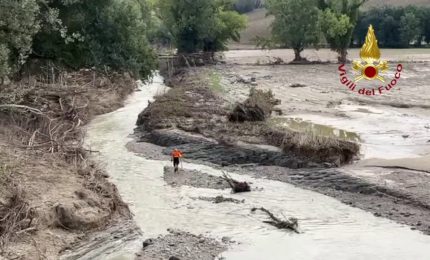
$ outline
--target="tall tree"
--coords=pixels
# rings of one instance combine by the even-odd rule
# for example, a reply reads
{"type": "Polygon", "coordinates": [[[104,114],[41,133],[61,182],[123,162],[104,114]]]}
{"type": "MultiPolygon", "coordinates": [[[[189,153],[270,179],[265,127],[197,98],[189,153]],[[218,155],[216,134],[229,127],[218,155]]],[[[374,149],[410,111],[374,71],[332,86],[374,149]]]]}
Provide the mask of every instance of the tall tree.
{"type": "Polygon", "coordinates": [[[321,10],[321,25],[326,39],[331,49],[338,53],[338,61],[342,63],[347,61],[347,50],[351,43],[354,30],[357,23],[360,7],[368,0],[319,0],[319,6],[321,10]]]}
{"type": "Polygon", "coordinates": [[[294,49],[295,57],[294,61],[298,61],[302,60],[301,53],[307,46],[318,43],[320,38],[320,29],[318,24],[319,18],[319,13],[317,5],[317,0],[267,0],[266,5],[268,10],[268,14],[273,15],[275,19],[272,23],[272,41],[283,47],[288,47],[294,49]]]}
{"type": "Polygon", "coordinates": [[[224,49],[228,40],[238,40],[241,30],[245,28],[246,19],[233,10],[232,12],[233,5],[230,1],[220,0],[196,0],[192,1],[186,0],[159,0],[158,11],[162,20],[171,33],[179,53],[191,53],[201,51],[215,51],[224,49]]]}
{"type": "Polygon", "coordinates": [[[401,42],[403,47],[408,47],[413,40],[416,44],[416,42],[421,41],[421,32],[420,21],[415,15],[413,12],[407,12],[401,17],[400,22],[400,36],[401,42]]]}

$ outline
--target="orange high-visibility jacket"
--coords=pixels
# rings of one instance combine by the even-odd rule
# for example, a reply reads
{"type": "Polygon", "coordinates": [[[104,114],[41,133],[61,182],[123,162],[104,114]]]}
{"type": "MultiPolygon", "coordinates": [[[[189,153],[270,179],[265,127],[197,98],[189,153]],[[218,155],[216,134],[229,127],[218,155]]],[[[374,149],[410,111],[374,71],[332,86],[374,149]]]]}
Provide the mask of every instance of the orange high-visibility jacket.
{"type": "Polygon", "coordinates": [[[177,150],[175,151],[174,149],[171,154],[173,158],[179,158],[183,156],[183,153],[181,151],[177,150]]]}

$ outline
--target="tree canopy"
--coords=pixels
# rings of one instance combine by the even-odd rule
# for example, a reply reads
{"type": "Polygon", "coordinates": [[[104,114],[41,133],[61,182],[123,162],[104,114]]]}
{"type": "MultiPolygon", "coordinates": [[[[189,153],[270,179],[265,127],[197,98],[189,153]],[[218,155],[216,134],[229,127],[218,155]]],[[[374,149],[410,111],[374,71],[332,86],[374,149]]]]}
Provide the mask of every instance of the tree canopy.
{"type": "Polygon", "coordinates": [[[150,24],[150,11],[145,0],[94,0],[90,1],[82,0],[22,0],[18,1],[0,0],[0,77],[16,73],[29,57],[34,59],[49,60],[61,65],[74,69],[86,67],[95,67],[105,70],[109,69],[132,72],[137,77],[147,79],[155,67],[155,56],[149,43],[147,36],[150,24]]]}
{"type": "Polygon", "coordinates": [[[317,0],[268,0],[266,3],[269,15],[273,15],[275,18],[272,24],[272,41],[282,47],[286,47],[293,48],[295,52],[295,61],[300,61],[302,58],[300,54],[307,46],[316,44],[320,41],[319,16],[319,12],[317,6],[317,0]]]}
{"type": "Polygon", "coordinates": [[[377,32],[378,42],[381,47],[397,48],[401,47],[420,46],[423,42],[430,43],[430,7],[423,7],[408,6],[404,7],[390,7],[374,8],[365,11],[360,14],[359,21],[354,32],[354,44],[358,45],[362,45],[369,24],[372,24],[377,32]]]}
{"type": "Polygon", "coordinates": [[[320,18],[322,32],[325,34],[325,38],[331,49],[337,52],[339,62],[346,62],[347,50],[351,44],[353,33],[359,17],[359,8],[368,0],[320,0],[319,4],[321,11],[321,20],[320,18]]]}
{"type": "Polygon", "coordinates": [[[207,51],[211,52],[225,49],[226,45],[229,40],[239,40],[241,30],[245,28],[246,20],[244,16],[242,16],[232,9],[233,5],[230,1],[216,0],[196,0],[192,1],[184,0],[159,0],[158,10],[162,20],[170,32],[179,53],[191,53],[201,51],[207,51]]]}

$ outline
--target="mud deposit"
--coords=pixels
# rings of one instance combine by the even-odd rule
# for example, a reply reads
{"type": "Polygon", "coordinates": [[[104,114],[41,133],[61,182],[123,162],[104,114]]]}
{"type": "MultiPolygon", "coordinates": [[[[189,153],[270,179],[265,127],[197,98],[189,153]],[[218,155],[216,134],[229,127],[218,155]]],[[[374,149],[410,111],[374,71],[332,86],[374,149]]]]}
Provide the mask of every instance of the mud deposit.
{"type": "Polygon", "coordinates": [[[226,189],[230,188],[227,182],[220,177],[216,177],[199,171],[180,168],[178,172],[175,174],[173,167],[169,167],[165,166],[164,169],[164,180],[170,185],[174,187],[179,187],[185,185],[197,188],[221,189],[226,189]]]}
{"type": "MultiPolygon", "coordinates": [[[[279,167],[249,167],[233,170],[236,173],[249,175],[259,178],[267,178],[273,180],[289,183],[299,187],[312,190],[335,198],[348,205],[368,211],[379,217],[384,217],[400,223],[409,225],[414,230],[419,230],[430,235],[430,206],[428,198],[428,191],[418,188],[419,192],[413,193],[412,188],[418,187],[410,184],[409,189],[400,189],[397,187],[389,187],[380,183],[372,182],[368,180],[349,175],[344,169],[325,169],[303,170],[296,170],[279,167]]],[[[413,174],[409,174],[405,171],[402,173],[412,179],[420,177],[417,173],[413,174]]]]}
{"type": "Polygon", "coordinates": [[[153,239],[148,239],[143,242],[143,250],[137,254],[136,260],[179,260],[185,259],[188,260],[210,260],[214,259],[222,252],[226,250],[226,245],[213,239],[205,237],[201,235],[194,235],[188,232],[168,230],[169,234],[153,239]]]}
{"type": "MultiPolygon", "coordinates": [[[[195,173],[179,178],[182,184],[173,186],[166,183],[165,168],[172,166],[167,154],[173,146],[187,145],[188,140],[196,137],[195,128],[170,129],[173,133],[162,137],[157,145],[141,143],[130,143],[128,136],[133,130],[137,116],[157,92],[162,83],[156,82],[134,96],[126,107],[109,115],[101,117],[92,124],[89,133],[94,150],[100,151],[100,157],[106,165],[113,182],[117,185],[122,197],[128,202],[137,222],[143,233],[137,247],[127,248],[128,252],[138,252],[143,259],[157,259],[158,255],[146,255],[145,251],[151,254],[165,254],[162,258],[181,257],[173,254],[187,254],[189,250],[181,251],[181,243],[195,250],[184,259],[214,259],[216,253],[227,259],[378,259],[426,259],[430,257],[428,247],[430,237],[414,229],[429,233],[428,186],[419,185],[418,176],[422,182],[427,182],[427,177],[409,171],[407,176],[415,181],[402,180],[403,172],[393,173],[387,169],[362,167],[358,165],[335,168],[324,168],[317,165],[307,169],[288,169],[269,162],[270,158],[262,158],[268,164],[256,165],[239,165],[226,159],[223,163],[208,160],[208,154],[186,151],[183,168],[206,174],[195,173]],[[244,194],[231,194],[229,189],[211,189],[207,182],[208,176],[211,181],[221,177],[224,170],[234,179],[252,183],[261,188],[244,194]],[[277,216],[298,218],[301,234],[285,232],[263,222],[268,216],[259,212],[252,213],[251,208],[265,207],[277,216]],[[227,250],[214,251],[202,256],[198,247],[198,238],[220,241],[223,237],[230,237],[239,243],[229,245],[227,250]],[[146,243],[142,252],[142,242],[154,237],[167,238],[168,244],[162,242],[151,251],[151,243],[146,243]],[[212,199],[221,196],[233,199],[242,203],[213,203],[212,199]],[[166,229],[183,230],[192,234],[182,235],[166,234],[166,229]],[[194,174],[203,180],[192,180],[194,174]]],[[[345,97],[333,95],[319,98],[320,92],[292,92],[307,89],[307,87],[283,89],[284,84],[291,85],[300,74],[289,66],[285,66],[274,75],[257,76],[257,88],[271,87],[286,99],[282,110],[289,117],[305,113],[352,119],[356,124],[360,120],[351,116],[338,100],[329,100],[345,97]],[[281,73],[296,73],[287,78],[281,73]],[[307,94],[317,95],[311,100],[307,94]],[[292,100],[294,94],[297,100],[292,100]]],[[[224,92],[219,93],[239,102],[250,89],[247,83],[232,83],[243,70],[238,66],[233,69],[228,64],[213,68],[221,75],[224,92]]],[[[214,141],[209,138],[203,140],[205,145],[223,149],[222,153],[228,153],[231,146],[230,140],[214,141]]],[[[267,66],[250,66],[252,71],[262,71],[269,74],[277,70],[267,66]]],[[[336,92],[329,79],[319,90],[336,92]]],[[[257,142],[250,150],[257,147],[280,153],[272,147],[262,146],[257,142]]],[[[360,142],[367,144],[369,138],[358,133],[360,142]]],[[[356,131],[344,129],[347,136],[356,131]]],[[[192,144],[200,143],[202,139],[193,139],[192,144]]],[[[128,254],[116,251],[115,256],[128,254]]],[[[313,68],[324,70],[328,69],[322,66],[313,68]]],[[[424,118],[426,111],[418,117],[424,118]]],[[[322,121],[315,124],[327,125],[322,121]]],[[[366,106],[374,106],[368,102],[366,106]]]]}

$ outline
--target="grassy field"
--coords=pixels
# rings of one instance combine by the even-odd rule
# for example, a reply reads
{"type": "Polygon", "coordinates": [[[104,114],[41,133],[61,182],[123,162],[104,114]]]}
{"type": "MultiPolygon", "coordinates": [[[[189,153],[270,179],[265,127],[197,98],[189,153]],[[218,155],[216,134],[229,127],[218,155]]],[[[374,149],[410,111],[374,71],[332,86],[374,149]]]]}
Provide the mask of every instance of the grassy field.
{"type": "MultiPolygon", "coordinates": [[[[248,25],[246,29],[241,33],[241,39],[240,43],[234,43],[230,45],[230,49],[239,49],[253,47],[254,44],[253,39],[257,36],[264,37],[268,37],[270,34],[270,25],[273,19],[274,18],[266,16],[266,9],[257,9],[247,14],[248,20],[248,25]]],[[[415,5],[430,5],[430,0],[412,0],[408,1],[400,0],[370,0],[365,4],[365,8],[384,6],[404,6],[412,4],[415,5]]]]}

